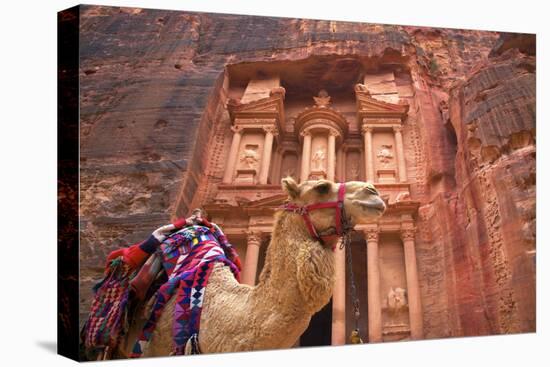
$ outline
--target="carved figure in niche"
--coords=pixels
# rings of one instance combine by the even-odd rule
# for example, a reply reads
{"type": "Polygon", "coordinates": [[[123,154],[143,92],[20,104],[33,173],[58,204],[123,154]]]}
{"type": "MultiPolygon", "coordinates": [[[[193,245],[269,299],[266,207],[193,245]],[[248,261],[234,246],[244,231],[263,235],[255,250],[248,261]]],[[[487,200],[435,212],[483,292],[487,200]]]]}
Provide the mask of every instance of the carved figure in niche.
{"type": "Polygon", "coordinates": [[[380,146],[380,148],[377,153],[376,156],[381,163],[386,167],[389,163],[392,158],[393,160],[393,154],[391,149],[393,145],[384,144],[380,146]]]}
{"type": "Polygon", "coordinates": [[[397,312],[407,306],[406,293],[405,289],[398,287],[395,288],[391,287],[387,295],[388,309],[393,312],[397,312]]]}
{"type": "Polygon", "coordinates": [[[352,162],[350,166],[350,179],[354,180],[355,181],[359,179],[359,168],[357,163],[356,162],[352,162]]]}
{"type": "Polygon", "coordinates": [[[313,97],[314,100],[316,105],[320,107],[328,107],[326,106],[330,105],[330,100],[331,98],[326,90],[322,89],[323,90],[320,90],[317,97],[313,97]]]}
{"type": "Polygon", "coordinates": [[[247,145],[241,155],[240,162],[242,162],[247,168],[251,169],[256,168],[257,164],[259,161],[259,156],[257,152],[258,146],[256,145],[247,145]]]}
{"type": "Polygon", "coordinates": [[[324,163],[325,161],[325,154],[324,149],[321,147],[315,151],[312,160],[314,164],[314,170],[323,170],[325,165],[324,163]]]}
{"type": "Polygon", "coordinates": [[[284,173],[284,177],[295,177],[295,169],[290,167],[286,169],[284,173]]]}

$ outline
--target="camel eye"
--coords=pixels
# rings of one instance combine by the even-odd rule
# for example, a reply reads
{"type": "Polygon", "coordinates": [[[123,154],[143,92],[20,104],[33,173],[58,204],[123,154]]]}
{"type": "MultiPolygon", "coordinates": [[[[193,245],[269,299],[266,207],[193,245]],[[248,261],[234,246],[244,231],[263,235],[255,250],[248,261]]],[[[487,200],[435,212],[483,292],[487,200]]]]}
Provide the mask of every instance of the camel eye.
{"type": "Polygon", "coordinates": [[[324,183],[320,183],[314,187],[319,194],[327,194],[330,190],[330,183],[326,182],[322,182],[324,183]]]}
{"type": "Polygon", "coordinates": [[[366,188],[369,192],[375,195],[379,195],[379,193],[374,186],[375,185],[373,185],[369,183],[366,188]]]}

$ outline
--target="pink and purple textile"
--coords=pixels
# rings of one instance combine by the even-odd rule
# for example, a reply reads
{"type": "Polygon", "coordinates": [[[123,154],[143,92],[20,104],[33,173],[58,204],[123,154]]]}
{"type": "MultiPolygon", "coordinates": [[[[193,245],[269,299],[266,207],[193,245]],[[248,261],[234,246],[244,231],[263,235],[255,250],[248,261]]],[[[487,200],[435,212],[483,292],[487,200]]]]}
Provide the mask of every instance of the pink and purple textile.
{"type": "Polygon", "coordinates": [[[89,315],[82,332],[81,337],[87,350],[100,350],[108,347],[113,349],[118,343],[126,320],[127,312],[127,308],[130,292],[130,288],[129,283],[135,272],[132,267],[122,261],[122,257],[110,261],[105,278],[94,287],[95,295],[89,315]]]}
{"type": "Polygon", "coordinates": [[[156,295],[151,314],[133,349],[131,357],[135,358],[141,356],[150,340],[158,320],[169,300],[173,297],[177,297],[173,318],[173,354],[178,355],[184,354],[186,344],[191,337],[197,337],[200,326],[200,319],[204,294],[212,270],[218,262],[230,267],[237,280],[239,280],[239,269],[226,255],[227,250],[232,255],[234,251],[219,228],[215,225],[211,228],[196,226],[188,227],[172,235],[163,242],[160,247],[163,259],[163,265],[169,277],[168,281],[160,287],[156,295]],[[225,245],[219,244],[220,239],[225,245]]]}

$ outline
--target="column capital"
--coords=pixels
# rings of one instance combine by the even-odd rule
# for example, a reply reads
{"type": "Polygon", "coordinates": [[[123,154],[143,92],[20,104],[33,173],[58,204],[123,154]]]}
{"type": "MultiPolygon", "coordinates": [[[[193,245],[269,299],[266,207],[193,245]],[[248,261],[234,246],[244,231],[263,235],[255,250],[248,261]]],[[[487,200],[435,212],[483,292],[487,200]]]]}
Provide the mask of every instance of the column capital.
{"type": "Polygon", "coordinates": [[[368,133],[372,133],[373,131],[373,127],[365,124],[363,124],[361,130],[362,133],[364,134],[368,133]]]}
{"type": "Polygon", "coordinates": [[[261,232],[252,230],[250,230],[246,232],[247,236],[247,245],[254,245],[260,247],[261,245],[262,240],[261,236],[261,232]]]}
{"type": "Polygon", "coordinates": [[[378,241],[379,237],[379,228],[365,228],[367,229],[363,229],[364,236],[367,241],[367,242],[374,241],[378,241]]]}
{"type": "Polygon", "coordinates": [[[275,136],[278,135],[278,129],[274,126],[263,126],[262,128],[266,133],[270,133],[275,136]]]}
{"type": "Polygon", "coordinates": [[[307,136],[311,136],[311,132],[308,130],[304,130],[300,132],[300,136],[304,137],[307,136]]]}
{"type": "Polygon", "coordinates": [[[233,125],[235,126],[231,126],[231,129],[234,133],[238,134],[242,133],[243,129],[243,127],[241,126],[233,125]]]}
{"type": "Polygon", "coordinates": [[[394,132],[401,132],[403,128],[402,125],[393,125],[392,128],[394,132]]]}
{"type": "Polygon", "coordinates": [[[402,229],[400,232],[400,234],[402,241],[407,241],[414,240],[415,238],[415,236],[416,228],[405,228],[407,229],[402,229]]]}
{"type": "Polygon", "coordinates": [[[337,130],[333,129],[329,129],[329,136],[340,137],[341,135],[337,130]]]}

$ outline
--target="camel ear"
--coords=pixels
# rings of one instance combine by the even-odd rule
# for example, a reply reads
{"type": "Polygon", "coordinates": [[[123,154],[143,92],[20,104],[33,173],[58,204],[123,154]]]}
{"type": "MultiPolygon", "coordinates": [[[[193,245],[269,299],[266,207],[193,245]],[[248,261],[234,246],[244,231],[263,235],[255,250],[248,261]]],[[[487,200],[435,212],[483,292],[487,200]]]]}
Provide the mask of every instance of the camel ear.
{"type": "Polygon", "coordinates": [[[292,177],[287,177],[283,179],[282,180],[282,187],[284,191],[286,191],[289,196],[293,199],[299,196],[300,191],[298,187],[298,185],[292,177]]]}

